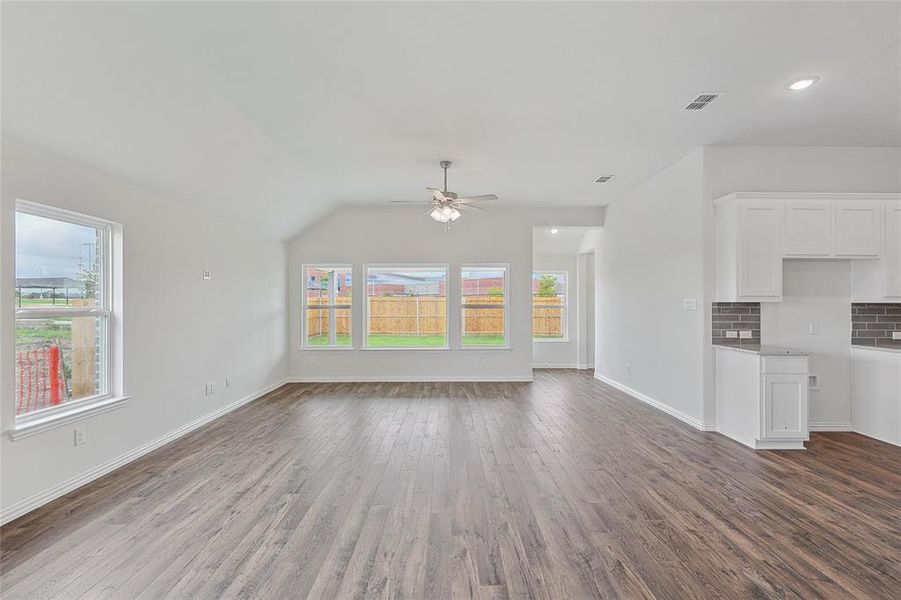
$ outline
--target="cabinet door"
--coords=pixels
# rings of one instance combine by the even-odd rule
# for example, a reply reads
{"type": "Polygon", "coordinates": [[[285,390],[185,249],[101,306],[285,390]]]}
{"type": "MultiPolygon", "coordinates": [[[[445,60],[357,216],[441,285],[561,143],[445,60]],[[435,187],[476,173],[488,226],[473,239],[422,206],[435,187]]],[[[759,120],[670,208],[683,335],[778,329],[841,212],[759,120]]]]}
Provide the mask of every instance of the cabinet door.
{"type": "Polygon", "coordinates": [[[885,251],[882,262],[885,285],[885,296],[889,298],[901,298],[901,202],[888,204],[886,211],[886,230],[885,251]]]}
{"type": "Polygon", "coordinates": [[[880,203],[862,202],[838,202],[835,207],[834,246],[833,251],[835,256],[856,257],[880,257],[882,248],[882,230],[884,206],[880,203]]]}
{"type": "Polygon", "coordinates": [[[767,374],[762,376],[764,381],[763,428],[763,439],[807,439],[808,435],[807,393],[807,374],[767,374]]]}
{"type": "Polygon", "coordinates": [[[742,203],[739,213],[738,252],[738,294],[739,298],[768,299],[778,300],[782,297],[783,219],[783,205],[779,203],[742,203]]]}
{"type": "Polygon", "coordinates": [[[825,202],[792,202],[787,204],[785,218],[785,234],[784,253],[788,256],[829,256],[832,252],[833,218],[833,204],[825,202]]]}

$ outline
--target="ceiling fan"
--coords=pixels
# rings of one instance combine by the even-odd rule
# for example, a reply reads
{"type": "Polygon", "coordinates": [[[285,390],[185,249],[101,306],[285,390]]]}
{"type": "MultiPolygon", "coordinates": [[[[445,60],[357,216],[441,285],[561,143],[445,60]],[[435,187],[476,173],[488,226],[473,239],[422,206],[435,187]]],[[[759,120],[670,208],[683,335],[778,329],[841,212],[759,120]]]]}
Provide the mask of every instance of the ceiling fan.
{"type": "Polygon", "coordinates": [[[447,190],[447,170],[452,165],[450,161],[444,160],[439,163],[444,172],[444,189],[440,190],[436,188],[427,187],[426,189],[432,193],[433,198],[429,200],[417,201],[409,201],[397,200],[391,202],[396,203],[429,204],[428,214],[435,222],[444,223],[448,227],[461,216],[463,211],[471,208],[479,210],[485,210],[473,203],[483,201],[496,200],[498,196],[491,194],[465,197],[459,198],[457,193],[447,190]]]}

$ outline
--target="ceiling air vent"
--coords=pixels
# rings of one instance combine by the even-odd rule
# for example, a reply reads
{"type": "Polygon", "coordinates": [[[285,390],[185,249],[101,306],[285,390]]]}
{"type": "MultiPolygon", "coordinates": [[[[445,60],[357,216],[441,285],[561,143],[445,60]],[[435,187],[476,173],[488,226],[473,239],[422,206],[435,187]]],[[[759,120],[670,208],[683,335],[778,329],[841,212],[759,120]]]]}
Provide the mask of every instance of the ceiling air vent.
{"type": "Polygon", "coordinates": [[[718,92],[706,92],[700,94],[693,100],[684,107],[684,110],[693,111],[701,110],[706,107],[712,102],[719,97],[720,93],[718,92]]]}
{"type": "Polygon", "coordinates": [[[594,181],[597,183],[605,183],[609,181],[613,178],[613,175],[603,175],[605,176],[601,176],[594,181]]]}

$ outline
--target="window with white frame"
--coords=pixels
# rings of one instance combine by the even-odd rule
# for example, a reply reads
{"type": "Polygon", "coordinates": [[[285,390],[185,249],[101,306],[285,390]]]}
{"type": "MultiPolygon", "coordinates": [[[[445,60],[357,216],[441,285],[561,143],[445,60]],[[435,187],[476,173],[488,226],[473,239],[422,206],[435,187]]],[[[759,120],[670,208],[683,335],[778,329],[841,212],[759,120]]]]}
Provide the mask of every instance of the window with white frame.
{"type": "Polygon", "coordinates": [[[467,348],[473,347],[486,348],[507,347],[507,319],[508,305],[507,282],[507,267],[498,265],[463,265],[461,271],[461,346],[467,348]]]}
{"type": "Polygon", "coordinates": [[[15,304],[15,410],[17,423],[24,423],[67,411],[72,408],[108,398],[113,393],[111,355],[113,323],[113,299],[118,296],[112,288],[112,235],[116,225],[107,221],[20,200],[16,207],[15,304]]]}
{"type": "Polygon", "coordinates": [[[366,274],[366,333],[365,344],[367,348],[447,348],[447,266],[390,266],[368,267],[366,274]]]}
{"type": "Polygon", "coordinates": [[[565,272],[534,272],[532,276],[532,331],[533,341],[567,341],[567,277],[565,272]]]}
{"type": "Polygon", "coordinates": [[[306,265],[303,270],[304,276],[303,303],[303,346],[311,348],[351,348],[353,343],[352,336],[352,267],[348,265],[306,265]]]}

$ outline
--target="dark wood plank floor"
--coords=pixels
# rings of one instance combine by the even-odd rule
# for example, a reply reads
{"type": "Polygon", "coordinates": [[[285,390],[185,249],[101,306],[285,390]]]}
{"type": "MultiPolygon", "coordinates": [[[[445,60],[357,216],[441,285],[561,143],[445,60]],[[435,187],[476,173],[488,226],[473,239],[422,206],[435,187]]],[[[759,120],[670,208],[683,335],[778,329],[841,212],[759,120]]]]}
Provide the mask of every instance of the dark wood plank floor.
{"type": "Polygon", "coordinates": [[[534,384],[291,384],[132,464],[2,528],[2,598],[413,598],[780,598],[898,598],[901,582],[901,449],[854,434],[814,434],[807,452],[754,452],[714,433],[701,433],[592,379],[585,371],[537,371],[534,384]]]}

